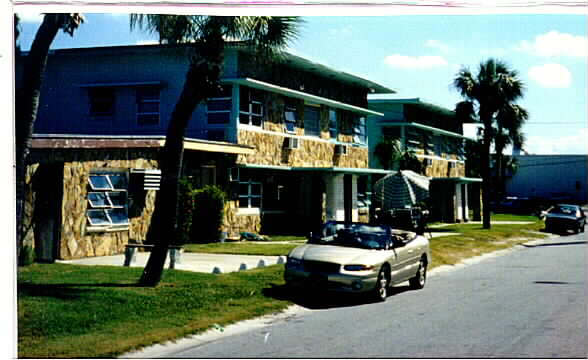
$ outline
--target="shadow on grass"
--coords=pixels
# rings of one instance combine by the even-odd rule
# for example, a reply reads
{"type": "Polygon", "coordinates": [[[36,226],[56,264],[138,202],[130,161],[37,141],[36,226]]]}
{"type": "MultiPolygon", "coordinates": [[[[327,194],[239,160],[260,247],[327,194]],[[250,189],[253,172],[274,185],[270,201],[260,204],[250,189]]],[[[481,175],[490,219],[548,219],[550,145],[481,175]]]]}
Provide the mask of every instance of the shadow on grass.
{"type": "MultiPolygon", "coordinates": [[[[281,285],[276,285],[272,284],[270,288],[266,288],[262,291],[265,296],[280,300],[290,301],[307,309],[316,310],[357,306],[378,302],[368,293],[363,293],[359,294],[329,291],[314,287],[308,287],[281,285]]],[[[409,286],[395,286],[389,289],[389,297],[411,290],[409,286]]]]}
{"type": "Polygon", "coordinates": [[[126,284],[122,283],[100,283],[84,284],[78,283],[56,284],[33,284],[24,282],[18,284],[18,291],[19,295],[28,296],[32,296],[53,297],[59,299],[76,299],[81,297],[82,295],[94,292],[95,290],[89,288],[115,288],[138,287],[142,287],[137,283],[130,283],[126,284]]]}

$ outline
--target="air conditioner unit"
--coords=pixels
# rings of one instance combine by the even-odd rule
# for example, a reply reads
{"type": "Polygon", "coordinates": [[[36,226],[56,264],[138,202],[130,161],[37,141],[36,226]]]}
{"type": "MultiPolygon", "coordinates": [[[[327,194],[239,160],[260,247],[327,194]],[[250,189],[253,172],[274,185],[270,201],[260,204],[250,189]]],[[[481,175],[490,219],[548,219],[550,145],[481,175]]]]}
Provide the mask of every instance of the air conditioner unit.
{"type": "Polygon", "coordinates": [[[300,148],[299,147],[299,140],[298,138],[288,137],[286,138],[285,139],[285,148],[291,150],[300,148]]]}
{"type": "Polygon", "coordinates": [[[449,163],[449,169],[452,169],[456,167],[456,162],[452,161],[450,162],[449,163]]]}
{"type": "Polygon", "coordinates": [[[347,146],[345,145],[344,145],[339,144],[335,145],[335,154],[338,155],[347,155],[348,151],[347,146]]]}
{"type": "Polygon", "coordinates": [[[433,160],[429,158],[425,159],[425,165],[428,166],[432,166],[433,162],[433,160]]]}

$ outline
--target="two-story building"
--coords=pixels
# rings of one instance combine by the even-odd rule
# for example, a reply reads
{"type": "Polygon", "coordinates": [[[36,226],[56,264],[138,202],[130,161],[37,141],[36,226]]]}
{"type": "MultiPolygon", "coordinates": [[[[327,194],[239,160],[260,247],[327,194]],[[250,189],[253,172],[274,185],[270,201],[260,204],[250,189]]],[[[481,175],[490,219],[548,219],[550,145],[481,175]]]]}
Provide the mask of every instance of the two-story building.
{"type": "MultiPolygon", "coordinates": [[[[217,184],[229,194],[224,229],[230,237],[245,231],[264,233],[307,232],[316,224],[326,220],[367,220],[367,214],[360,211],[362,194],[366,189],[366,177],[372,174],[387,174],[386,170],[369,168],[367,116],[381,117],[382,113],[368,108],[367,93],[391,93],[395,91],[376,83],[287,53],[283,61],[261,66],[250,49],[231,42],[226,48],[221,90],[196,109],[186,132],[183,175],[190,177],[200,185],[217,184]]],[[[50,259],[105,255],[121,252],[127,242],[142,242],[145,238],[153,208],[154,193],[157,189],[158,156],[164,143],[170,115],[182,89],[189,62],[190,46],[144,45],[55,50],[51,52],[43,85],[27,181],[29,188],[27,212],[29,243],[34,243],[41,258],[50,259]]]]}
{"type": "Polygon", "coordinates": [[[463,124],[457,119],[454,111],[418,98],[379,98],[369,100],[369,109],[383,114],[383,116],[374,116],[369,118],[370,126],[368,132],[370,157],[370,168],[383,168],[378,159],[373,153],[378,143],[387,137],[399,141],[402,152],[412,151],[421,162],[424,170],[421,174],[430,177],[431,219],[449,222],[469,221],[471,208],[476,219],[480,214],[480,179],[466,178],[464,142],[473,140],[463,135],[463,124]]]}

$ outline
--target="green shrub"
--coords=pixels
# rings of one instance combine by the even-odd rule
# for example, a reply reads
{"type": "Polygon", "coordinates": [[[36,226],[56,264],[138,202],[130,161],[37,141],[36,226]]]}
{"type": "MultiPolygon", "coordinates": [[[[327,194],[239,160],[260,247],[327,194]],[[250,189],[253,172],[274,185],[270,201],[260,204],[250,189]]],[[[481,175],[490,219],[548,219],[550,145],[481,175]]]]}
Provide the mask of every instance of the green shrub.
{"type": "Polygon", "coordinates": [[[178,213],[177,226],[178,235],[177,237],[179,245],[190,243],[190,231],[191,231],[194,207],[194,195],[195,195],[193,183],[188,179],[181,179],[179,183],[178,213]]]}
{"type": "Polygon", "coordinates": [[[226,197],[225,193],[217,186],[209,185],[194,191],[194,209],[192,219],[192,224],[190,234],[191,242],[205,243],[218,241],[220,239],[223,222],[225,201],[226,197]]]}

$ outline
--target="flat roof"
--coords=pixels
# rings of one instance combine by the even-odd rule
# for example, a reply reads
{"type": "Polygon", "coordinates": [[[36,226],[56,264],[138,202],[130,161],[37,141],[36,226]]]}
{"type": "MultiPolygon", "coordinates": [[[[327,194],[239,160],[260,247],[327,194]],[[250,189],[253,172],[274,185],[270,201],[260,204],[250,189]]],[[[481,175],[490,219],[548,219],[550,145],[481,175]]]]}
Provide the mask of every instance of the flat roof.
{"type": "Polygon", "coordinates": [[[322,97],[276,85],[250,78],[235,78],[231,79],[224,79],[220,81],[223,83],[227,83],[243,85],[254,88],[281,94],[286,96],[305,100],[309,102],[326,105],[332,107],[366,115],[384,116],[384,114],[371,110],[322,97]]]}
{"type": "MultiPolygon", "coordinates": [[[[282,60],[277,60],[297,68],[341,81],[367,89],[368,93],[377,94],[393,94],[398,91],[361,76],[334,69],[323,64],[318,63],[294,54],[284,51],[282,54],[282,60]]],[[[85,47],[56,49],[50,50],[49,55],[73,54],[83,52],[106,53],[116,51],[151,51],[160,49],[189,48],[191,44],[152,44],[107,46],[85,47]]],[[[250,48],[242,42],[234,41],[232,42],[226,42],[226,47],[245,52],[251,52],[250,48]]],[[[23,56],[29,51],[22,52],[23,56]]]]}
{"type": "Polygon", "coordinates": [[[388,98],[380,97],[378,98],[368,98],[368,107],[372,107],[377,110],[383,111],[390,107],[386,105],[406,104],[415,106],[426,110],[444,115],[451,116],[455,115],[454,111],[442,106],[435,104],[431,102],[418,97],[412,98],[388,98]]]}

